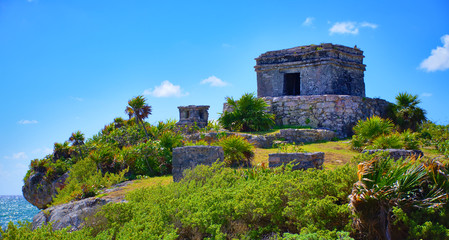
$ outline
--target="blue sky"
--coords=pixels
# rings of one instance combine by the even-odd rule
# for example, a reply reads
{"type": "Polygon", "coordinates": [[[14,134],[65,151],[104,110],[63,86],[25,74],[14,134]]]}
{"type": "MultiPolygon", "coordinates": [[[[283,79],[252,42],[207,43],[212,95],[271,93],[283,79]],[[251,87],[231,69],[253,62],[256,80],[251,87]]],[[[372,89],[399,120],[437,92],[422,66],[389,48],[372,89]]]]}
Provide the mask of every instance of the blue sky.
{"type": "Polygon", "coordinates": [[[357,45],[364,53],[366,93],[368,97],[379,97],[392,102],[399,92],[406,91],[420,96],[423,108],[427,110],[429,119],[441,124],[449,124],[449,2],[445,1],[367,1],[262,1],[97,1],[15,0],[0,0],[0,80],[1,84],[0,105],[0,194],[21,194],[22,179],[32,158],[41,158],[51,152],[54,143],[66,141],[72,132],[79,130],[89,137],[97,133],[103,126],[119,116],[126,118],[124,111],[129,98],[144,94],[154,111],[147,121],[153,123],[170,118],[179,119],[177,106],[192,105],[210,105],[210,119],[217,119],[226,96],[240,97],[244,92],[256,92],[255,58],[264,52],[311,44],[330,43],[352,46],[357,45]]]}

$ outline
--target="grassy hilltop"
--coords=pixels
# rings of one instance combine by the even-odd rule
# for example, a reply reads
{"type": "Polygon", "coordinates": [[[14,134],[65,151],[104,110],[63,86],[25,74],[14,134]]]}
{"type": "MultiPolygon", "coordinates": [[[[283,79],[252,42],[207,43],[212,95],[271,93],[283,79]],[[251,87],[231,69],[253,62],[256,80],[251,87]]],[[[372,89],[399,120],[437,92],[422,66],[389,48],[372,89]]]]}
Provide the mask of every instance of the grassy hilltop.
{"type": "Polygon", "coordinates": [[[95,216],[87,216],[83,230],[71,233],[66,229],[53,231],[51,225],[32,231],[30,223],[10,224],[7,230],[1,231],[0,239],[408,239],[449,239],[449,160],[449,127],[425,121],[425,111],[416,106],[417,97],[401,93],[397,103],[391,107],[391,119],[373,117],[359,122],[354,129],[355,135],[350,139],[297,145],[282,143],[267,149],[256,148],[241,137],[223,135],[211,143],[201,140],[192,142],[185,139],[186,132],[221,132],[223,127],[233,131],[243,131],[261,134],[271,134],[275,132],[273,117],[263,111],[266,106],[250,94],[246,94],[239,100],[228,99],[235,111],[222,114],[219,122],[210,122],[205,129],[181,129],[171,120],[152,125],[144,121],[152,113],[143,96],[131,99],[126,109],[130,119],[117,118],[89,140],[80,132],[74,132],[65,143],[55,143],[53,153],[42,159],[33,160],[24,181],[37,171],[45,171],[45,177],[49,182],[70,171],[65,187],[59,191],[52,204],[56,205],[89,197],[112,197],[125,194],[127,202],[105,205],[95,216]],[[225,149],[225,161],[211,166],[201,166],[186,172],[185,178],[178,183],[173,183],[171,175],[171,159],[173,147],[204,144],[220,145],[225,149]],[[292,171],[290,166],[273,169],[266,168],[270,152],[325,152],[324,170],[292,171]],[[426,157],[418,159],[410,158],[395,161],[384,154],[362,155],[361,150],[379,148],[422,149],[426,157]],[[135,180],[118,191],[109,194],[100,191],[124,180],[135,180]],[[244,165],[253,167],[230,167],[244,165]]]}

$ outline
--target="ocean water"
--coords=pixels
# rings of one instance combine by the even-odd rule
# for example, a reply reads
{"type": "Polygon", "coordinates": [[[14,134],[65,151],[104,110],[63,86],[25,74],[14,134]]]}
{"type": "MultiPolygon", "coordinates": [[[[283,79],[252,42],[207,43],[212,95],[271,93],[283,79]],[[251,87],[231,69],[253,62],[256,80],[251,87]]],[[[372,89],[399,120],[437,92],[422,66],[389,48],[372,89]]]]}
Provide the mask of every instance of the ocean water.
{"type": "Polygon", "coordinates": [[[0,225],[4,230],[10,221],[16,223],[19,221],[25,221],[27,220],[31,222],[35,214],[39,213],[39,209],[31,204],[27,201],[26,201],[24,197],[20,195],[14,196],[10,196],[0,195],[0,225]]]}

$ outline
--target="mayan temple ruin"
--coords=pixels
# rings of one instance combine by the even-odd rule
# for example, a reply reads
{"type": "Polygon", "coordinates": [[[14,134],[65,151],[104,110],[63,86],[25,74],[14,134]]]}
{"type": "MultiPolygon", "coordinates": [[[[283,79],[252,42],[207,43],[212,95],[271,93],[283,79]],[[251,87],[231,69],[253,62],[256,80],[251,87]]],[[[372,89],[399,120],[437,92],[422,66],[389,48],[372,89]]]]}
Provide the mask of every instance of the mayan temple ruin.
{"type": "Polygon", "coordinates": [[[364,76],[365,66],[363,62],[364,54],[360,49],[327,43],[326,44],[302,46],[282,50],[266,52],[255,59],[256,63],[255,70],[257,74],[257,96],[263,98],[270,106],[268,110],[276,115],[276,125],[299,125],[330,129],[336,132],[339,137],[347,137],[352,135],[352,128],[359,119],[365,119],[373,115],[385,116],[388,102],[382,99],[365,97],[365,89],[364,76]]]}

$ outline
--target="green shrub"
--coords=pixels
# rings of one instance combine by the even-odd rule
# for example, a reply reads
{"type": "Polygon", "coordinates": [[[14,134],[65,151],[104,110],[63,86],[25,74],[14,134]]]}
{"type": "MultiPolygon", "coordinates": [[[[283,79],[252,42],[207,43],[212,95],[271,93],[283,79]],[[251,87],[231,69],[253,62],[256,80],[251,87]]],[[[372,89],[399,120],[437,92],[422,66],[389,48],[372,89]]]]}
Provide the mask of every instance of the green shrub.
{"type": "Polygon", "coordinates": [[[234,136],[229,136],[221,139],[215,143],[219,146],[223,147],[225,158],[225,162],[230,166],[251,166],[251,161],[254,156],[254,146],[242,137],[237,135],[232,135],[234,136]]]}
{"type": "Polygon", "coordinates": [[[218,121],[225,129],[236,131],[245,131],[243,132],[268,130],[275,124],[274,119],[274,114],[270,114],[266,112],[268,105],[263,99],[255,97],[253,93],[245,93],[239,100],[235,100],[232,98],[227,98],[227,103],[232,110],[233,111],[225,112],[221,113],[220,117],[218,121]]]}
{"type": "Polygon", "coordinates": [[[124,174],[128,171],[126,169],[116,174],[111,173],[107,172],[104,174],[99,170],[97,168],[95,161],[89,157],[87,157],[74,164],[70,170],[69,176],[63,189],[61,189],[53,200],[53,205],[56,205],[68,202],[72,200],[77,200],[88,197],[95,196],[98,191],[99,190],[106,187],[109,187],[124,180],[124,174]]]}

